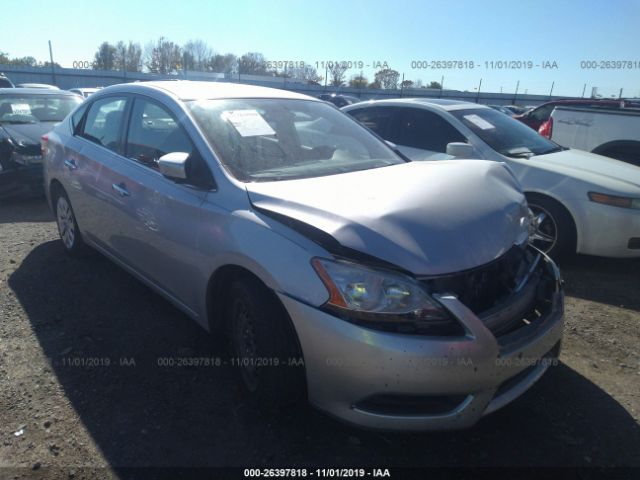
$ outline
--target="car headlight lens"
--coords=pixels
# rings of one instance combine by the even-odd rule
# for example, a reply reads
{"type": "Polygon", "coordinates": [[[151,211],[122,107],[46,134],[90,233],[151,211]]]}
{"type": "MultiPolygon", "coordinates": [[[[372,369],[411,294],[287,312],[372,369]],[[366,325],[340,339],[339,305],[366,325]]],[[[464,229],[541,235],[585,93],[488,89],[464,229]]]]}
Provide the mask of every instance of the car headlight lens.
{"type": "Polygon", "coordinates": [[[589,192],[588,196],[591,201],[598,203],[624,208],[640,209],[640,198],[634,198],[618,196],[595,192],[589,192]]]}
{"type": "Polygon", "coordinates": [[[32,155],[27,155],[19,153],[14,151],[11,158],[14,162],[27,166],[29,165],[38,164],[42,162],[42,154],[32,155]]]}
{"type": "Polygon", "coordinates": [[[458,324],[443,307],[430,297],[420,284],[410,277],[394,272],[375,269],[345,261],[314,258],[311,263],[331,295],[326,306],[330,311],[343,319],[357,323],[365,323],[369,326],[402,331],[419,333],[426,327],[444,326],[460,328],[458,324]]]}

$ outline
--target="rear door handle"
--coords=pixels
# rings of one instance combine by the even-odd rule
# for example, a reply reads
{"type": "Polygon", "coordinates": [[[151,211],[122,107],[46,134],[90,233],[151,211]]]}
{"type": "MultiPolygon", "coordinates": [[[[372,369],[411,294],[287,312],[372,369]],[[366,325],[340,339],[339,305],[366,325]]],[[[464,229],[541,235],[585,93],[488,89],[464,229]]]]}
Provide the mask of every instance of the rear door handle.
{"type": "Polygon", "coordinates": [[[77,165],[74,159],[66,159],[64,162],[64,164],[70,171],[75,170],[77,169],[77,165]]]}
{"type": "Polygon", "coordinates": [[[125,197],[130,196],[130,192],[127,189],[124,183],[117,184],[113,183],[115,184],[112,184],[112,189],[114,190],[122,196],[125,197]]]}

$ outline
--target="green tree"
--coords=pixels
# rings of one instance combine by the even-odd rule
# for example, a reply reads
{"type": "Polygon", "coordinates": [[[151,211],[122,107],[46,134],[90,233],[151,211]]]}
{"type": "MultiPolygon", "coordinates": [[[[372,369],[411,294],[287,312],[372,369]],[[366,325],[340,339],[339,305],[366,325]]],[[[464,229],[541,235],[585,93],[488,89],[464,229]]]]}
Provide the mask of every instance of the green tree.
{"type": "Polygon", "coordinates": [[[383,89],[396,89],[400,75],[396,70],[386,68],[379,71],[375,74],[375,81],[380,84],[383,89]]]}
{"type": "Polygon", "coordinates": [[[142,50],[139,44],[129,41],[127,45],[123,41],[119,41],[116,46],[116,51],[114,63],[115,68],[119,70],[125,70],[129,72],[140,72],[142,69],[142,50]]]}
{"type": "Polygon", "coordinates": [[[238,60],[236,56],[230,53],[225,54],[213,54],[206,60],[205,65],[205,70],[218,73],[223,73],[228,74],[233,73],[237,73],[236,67],[237,69],[238,60]]]}
{"type": "Polygon", "coordinates": [[[169,40],[164,37],[160,37],[155,43],[151,43],[147,45],[145,63],[145,65],[151,73],[169,74],[177,72],[182,66],[182,51],[180,46],[169,40]]]}
{"type": "Polygon", "coordinates": [[[98,48],[94,56],[94,60],[92,66],[94,70],[115,70],[116,66],[116,55],[117,51],[116,46],[112,45],[108,42],[104,41],[98,48]]]}
{"type": "Polygon", "coordinates": [[[427,88],[434,89],[442,89],[442,87],[440,83],[436,81],[432,81],[428,84],[427,88]]]}
{"type": "Polygon", "coordinates": [[[352,77],[349,82],[349,86],[355,88],[366,88],[368,84],[368,79],[364,76],[360,74],[352,77]]]}

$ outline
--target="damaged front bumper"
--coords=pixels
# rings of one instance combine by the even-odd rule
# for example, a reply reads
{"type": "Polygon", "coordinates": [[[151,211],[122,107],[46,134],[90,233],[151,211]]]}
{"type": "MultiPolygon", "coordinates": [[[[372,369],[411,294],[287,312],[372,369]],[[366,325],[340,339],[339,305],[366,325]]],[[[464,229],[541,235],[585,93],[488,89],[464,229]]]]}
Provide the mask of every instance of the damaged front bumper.
{"type": "Polygon", "coordinates": [[[463,327],[465,335],[451,337],[442,337],[399,334],[368,329],[339,319],[318,309],[281,294],[280,298],[290,315],[298,334],[305,362],[309,399],[318,408],[342,420],[368,428],[391,430],[428,430],[465,428],[474,424],[484,415],[499,409],[519,396],[538,380],[551,364],[557,361],[563,330],[563,295],[559,273],[554,263],[541,253],[535,268],[522,287],[492,308],[477,315],[460,300],[461,295],[445,291],[431,293],[455,318],[463,327]]]}

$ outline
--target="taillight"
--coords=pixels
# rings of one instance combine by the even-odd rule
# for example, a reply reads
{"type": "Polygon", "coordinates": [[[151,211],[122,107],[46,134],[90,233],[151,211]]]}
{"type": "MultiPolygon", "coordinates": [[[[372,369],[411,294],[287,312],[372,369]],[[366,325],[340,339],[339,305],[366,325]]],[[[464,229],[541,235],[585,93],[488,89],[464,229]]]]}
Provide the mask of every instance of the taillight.
{"type": "Polygon", "coordinates": [[[46,134],[41,136],[41,153],[44,158],[45,152],[46,154],[46,149],[48,141],[48,134],[47,136],[46,134]]]}
{"type": "Polygon", "coordinates": [[[543,136],[549,139],[551,139],[553,126],[553,120],[550,116],[550,118],[542,124],[538,130],[538,133],[543,136]]]}

